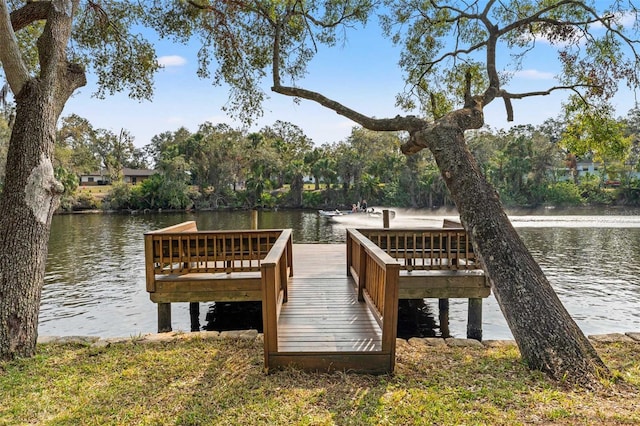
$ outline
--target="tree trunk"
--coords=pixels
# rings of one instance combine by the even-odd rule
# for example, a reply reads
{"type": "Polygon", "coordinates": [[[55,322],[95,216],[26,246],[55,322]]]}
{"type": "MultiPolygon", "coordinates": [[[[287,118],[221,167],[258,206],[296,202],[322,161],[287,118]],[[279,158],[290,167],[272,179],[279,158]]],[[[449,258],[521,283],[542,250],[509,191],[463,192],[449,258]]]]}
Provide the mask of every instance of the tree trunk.
{"type": "Polygon", "coordinates": [[[297,174],[293,177],[290,188],[292,203],[293,207],[301,207],[303,203],[303,198],[304,182],[303,175],[297,174]]]}
{"type": "Polygon", "coordinates": [[[55,178],[52,163],[55,128],[58,115],[57,109],[49,99],[49,92],[41,88],[37,80],[31,80],[16,97],[17,106],[15,123],[12,131],[7,160],[7,171],[4,190],[0,197],[0,359],[32,356],[35,351],[41,290],[43,283],[52,215],[58,204],[59,198],[64,188],[55,178]]]}
{"type": "Polygon", "coordinates": [[[561,303],[541,269],[528,250],[511,224],[501,204],[497,193],[483,176],[474,158],[466,146],[462,127],[453,120],[445,120],[426,131],[413,134],[419,145],[428,147],[433,154],[452,197],[459,211],[462,223],[471,236],[474,248],[482,261],[496,298],[518,345],[524,360],[532,368],[544,371],[556,380],[565,380],[589,385],[599,378],[610,374],[592,346],[561,303]]]}
{"type": "MultiPolygon", "coordinates": [[[[35,351],[41,291],[43,283],[52,215],[56,208],[64,188],[55,178],[52,161],[57,120],[66,102],[75,89],[87,84],[83,66],[67,62],[66,47],[70,37],[73,17],[79,0],[57,0],[52,2],[27,2],[26,7],[33,4],[42,14],[33,19],[47,20],[37,43],[40,74],[35,78],[30,77],[24,64],[10,62],[3,56],[2,65],[16,100],[16,117],[9,144],[4,190],[0,197],[0,359],[32,356],[35,351]]],[[[5,25],[1,47],[18,58],[22,57],[13,34],[5,25]]],[[[15,28],[23,28],[13,22],[15,28]]]]}

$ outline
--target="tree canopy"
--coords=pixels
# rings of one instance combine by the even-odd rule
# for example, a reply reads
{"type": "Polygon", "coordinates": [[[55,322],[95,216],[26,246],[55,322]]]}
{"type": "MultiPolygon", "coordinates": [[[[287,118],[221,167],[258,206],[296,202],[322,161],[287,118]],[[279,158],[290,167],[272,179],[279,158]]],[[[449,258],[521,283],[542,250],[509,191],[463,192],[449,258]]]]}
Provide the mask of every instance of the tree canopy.
{"type": "Polygon", "coordinates": [[[427,120],[433,120],[472,101],[484,106],[499,98],[504,102],[506,115],[512,120],[514,114],[513,101],[563,91],[572,94],[567,104],[596,107],[611,99],[622,84],[634,89],[638,85],[637,10],[632,2],[614,2],[605,6],[596,1],[454,1],[440,2],[392,1],[378,2],[354,0],[336,2],[250,1],[219,1],[192,0],[185,2],[165,2],[154,22],[161,34],[185,42],[197,35],[203,42],[199,53],[200,75],[231,86],[229,110],[248,122],[261,112],[260,105],[266,95],[263,88],[269,83],[273,91],[297,98],[313,100],[371,130],[400,130],[413,131],[427,120]],[[335,100],[326,98],[316,91],[301,87],[308,65],[322,45],[332,47],[340,44],[351,31],[367,24],[374,15],[378,15],[384,32],[401,48],[400,68],[405,76],[406,89],[396,97],[399,110],[420,111],[419,118],[411,116],[376,119],[355,111],[335,100]],[[555,84],[542,90],[528,91],[510,91],[510,86],[524,62],[539,49],[550,47],[556,51],[555,64],[545,61],[545,65],[558,67],[555,84]]]}

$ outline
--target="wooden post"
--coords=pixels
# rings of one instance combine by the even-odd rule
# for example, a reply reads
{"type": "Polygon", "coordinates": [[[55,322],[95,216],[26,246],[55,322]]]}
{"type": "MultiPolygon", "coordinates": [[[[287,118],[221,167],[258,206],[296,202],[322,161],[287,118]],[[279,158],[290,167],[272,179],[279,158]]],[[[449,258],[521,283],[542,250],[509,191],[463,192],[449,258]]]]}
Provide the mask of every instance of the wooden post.
{"type": "Polygon", "coordinates": [[[264,370],[268,373],[270,366],[270,354],[277,353],[278,348],[277,341],[278,337],[277,330],[277,301],[278,295],[275,288],[276,284],[276,263],[261,263],[261,270],[262,292],[262,309],[264,348],[264,370]]]}
{"type": "Polygon", "coordinates": [[[383,212],[383,228],[388,229],[390,226],[390,218],[389,214],[390,214],[388,209],[384,209],[383,212]]]}
{"type": "Polygon", "coordinates": [[[168,332],[172,331],[171,322],[171,303],[157,303],[158,317],[158,333],[168,332]]]}
{"type": "Polygon", "coordinates": [[[189,304],[190,316],[191,327],[191,331],[194,332],[200,331],[200,327],[199,318],[200,315],[199,302],[190,302],[189,304]]]}
{"type": "Polygon", "coordinates": [[[359,246],[358,255],[359,253],[359,260],[358,281],[358,286],[357,290],[358,296],[358,301],[363,302],[364,300],[364,290],[366,286],[367,282],[367,253],[364,247],[358,242],[359,246]]]}
{"type": "Polygon", "coordinates": [[[439,309],[439,317],[441,336],[444,338],[450,337],[449,322],[449,299],[439,299],[438,305],[439,309]]]}
{"type": "Polygon", "coordinates": [[[251,229],[253,230],[257,230],[258,228],[258,211],[254,209],[254,210],[251,211],[251,229]]]}
{"type": "Polygon", "coordinates": [[[467,334],[467,338],[482,341],[482,298],[470,298],[468,301],[468,315],[467,334]]]}

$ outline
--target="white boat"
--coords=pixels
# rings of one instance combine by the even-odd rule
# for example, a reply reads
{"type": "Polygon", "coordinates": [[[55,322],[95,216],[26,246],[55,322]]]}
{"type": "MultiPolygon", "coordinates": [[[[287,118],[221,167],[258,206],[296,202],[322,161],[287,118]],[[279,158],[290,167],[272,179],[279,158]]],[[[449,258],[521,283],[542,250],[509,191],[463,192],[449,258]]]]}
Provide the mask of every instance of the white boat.
{"type": "Polygon", "coordinates": [[[337,210],[318,210],[319,215],[323,217],[332,217],[341,216],[345,214],[339,210],[335,209],[337,210]]]}

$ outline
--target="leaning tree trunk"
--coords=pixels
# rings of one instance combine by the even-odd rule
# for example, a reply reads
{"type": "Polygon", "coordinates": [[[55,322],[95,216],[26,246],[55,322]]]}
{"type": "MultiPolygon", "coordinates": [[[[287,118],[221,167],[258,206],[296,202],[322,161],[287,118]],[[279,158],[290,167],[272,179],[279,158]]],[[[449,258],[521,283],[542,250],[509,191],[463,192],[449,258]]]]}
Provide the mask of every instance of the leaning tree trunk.
{"type": "Polygon", "coordinates": [[[57,117],[55,109],[46,98],[46,92],[41,89],[36,81],[32,80],[26,84],[21,93],[16,97],[17,109],[8,152],[5,185],[0,200],[0,358],[25,357],[33,355],[35,351],[41,290],[43,282],[52,214],[64,189],[55,179],[52,162],[55,128],[57,117]]]}
{"type": "MultiPolygon", "coordinates": [[[[530,368],[541,370],[558,380],[566,380],[577,383],[590,384],[599,378],[610,374],[592,346],[561,303],[541,269],[528,250],[510,222],[499,200],[498,194],[483,176],[474,158],[467,148],[463,132],[466,127],[459,124],[460,118],[454,113],[428,130],[415,133],[413,137],[417,145],[428,148],[433,154],[452,197],[459,211],[462,223],[471,236],[474,248],[482,261],[496,298],[524,359],[530,368]]],[[[476,119],[482,120],[481,112],[475,111],[476,119]]],[[[465,113],[469,119],[470,114],[468,109],[465,113]]]]}

